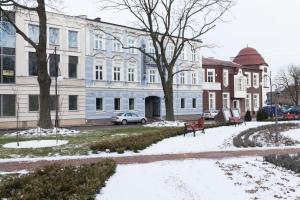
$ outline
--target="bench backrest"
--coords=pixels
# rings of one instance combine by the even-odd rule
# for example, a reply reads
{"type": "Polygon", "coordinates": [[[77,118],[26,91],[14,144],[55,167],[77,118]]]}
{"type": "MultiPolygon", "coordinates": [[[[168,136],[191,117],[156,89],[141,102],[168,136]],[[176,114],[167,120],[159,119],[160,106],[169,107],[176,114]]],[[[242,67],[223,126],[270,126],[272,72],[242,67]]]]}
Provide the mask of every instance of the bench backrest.
{"type": "Polygon", "coordinates": [[[198,126],[200,127],[204,127],[204,120],[205,122],[204,117],[200,117],[198,120],[198,126]]]}

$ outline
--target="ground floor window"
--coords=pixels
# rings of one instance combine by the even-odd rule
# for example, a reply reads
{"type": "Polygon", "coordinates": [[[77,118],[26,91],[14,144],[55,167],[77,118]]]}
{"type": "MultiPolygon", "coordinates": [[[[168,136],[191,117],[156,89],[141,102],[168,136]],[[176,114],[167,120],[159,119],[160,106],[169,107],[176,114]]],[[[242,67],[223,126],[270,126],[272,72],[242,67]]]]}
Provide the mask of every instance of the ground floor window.
{"type": "Polygon", "coordinates": [[[254,111],[257,111],[259,108],[259,94],[253,94],[253,103],[254,111]]]}
{"type": "Polygon", "coordinates": [[[192,108],[196,108],[196,98],[193,98],[192,101],[192,108]]]}
{"type": "Polygon", "coordinates": [[[12,117],[16,116],[16,95],[0,95],[0,117],[12,117]]]}
{"type": "Polygon", "coordinates": [[[78,110],[78,104],[77,106],[78,102],[78,98],[77,95],[69,95],[69,110],[71,111],[78,110]]]}
{"type": "Polygon", "coordinates": [[[29,95],[29,111],[31,112],[38,111],[39,109],[39,95],[29,95]]]}
{"type": "Polygon", "coordinates": [[[229,93],[223,93],[223,108],[230,108],[230,97],[229,93]]]}
{"type": "Polygon", "coordinates": [[[213,92],[209,92],[209,110],[216,110],[216,104],[215,93],[213,92]]]}
{"type": "Polygon", "coordinates": [[[245,108],[247,112],[248,110],[251,111],[252,110],[251,101],[251,94],[247,94],[246,97],[245,104],[245,108]]]}
{"type": "Polygon", "coordinates": [[[181,108],[185,108],[185,99],[183,98],[181,98],[181,108]]]}
{"type": "Polygon", "coordinates": [[[120,98],[115,98],[114,101],[114,110],[118,111],[119,109],[120,111],[120,98]]]}
{"type": "Polygon", "coordinates": [[[129,110],[134,110],[135,109],[135,105],[133,104],[135,104],[134,99],[135,98],[129,98],[129,110]]]}
{"type": "Polygon", "coordinates": [[[96,111],[103,111],[103,99],[101,98],[96,98],[96,111]]]}

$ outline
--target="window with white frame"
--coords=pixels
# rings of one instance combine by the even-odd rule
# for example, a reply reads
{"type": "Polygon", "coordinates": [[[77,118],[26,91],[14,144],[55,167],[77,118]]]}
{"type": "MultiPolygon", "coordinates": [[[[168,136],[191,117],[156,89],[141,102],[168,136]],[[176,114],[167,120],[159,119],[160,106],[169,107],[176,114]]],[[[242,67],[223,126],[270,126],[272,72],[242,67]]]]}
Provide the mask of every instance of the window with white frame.
{"type": "Polygon", "coordinates": [[[129,68],[128,69],[128,82],[134,82],[135,80],[135,75],[134,77],[135,72],[134,74],[135,70],[135,69],[131,67],[129,68]]]}
{"type": "Polygon", "coordinates": [[[167,58],[170,59],[173,57],[174,53],[174,46],[171,45],[167,47],[167,58]]]}
{"type": "Polygon", "coordinates": [[[181,109],[185,108],[185,98],[181,98],[181,109]]]}
{"type": "Polygon", "coordinates": [[[215,70],[213,69],[207,69],[207,82],[215,83],[213,82],[215,82],[215,70]]]}
{"type": "Polygon", "coordinates": [[[77,31],[73,31],[69,30],[68,33],[68,37],[69,47],[72,48],[77,48],[78,46],[78,33],[77,31]]]}
{"type": "Polygon", "coordinates": [[[57,28],[50,27],[49,30],[49,44],[52,45],[59,45],[59,29],[57,28]]]}
{"type": "Polygon", "coordinates": [[[129,110],[134,110],[135,108],[135,99],[133,98],[129,98],[129,103],[128,101],[129,105],[127,106],[129,106],[129,110]]]}
{"type": "Polygon", "coordinates": [[[181,85],[185,84],[185,72],[180,72],[180,84],[183,84],[181,85]]]}
{"type": "Polygon", "coordinates": [[[257,73],[253,73],[253,87],[258,88],[259,86],[259,74],[257,73]]]}
{"type": "Polygon", "coordinates": [[[113,50],[116,52],[122,52],[122,47],[120,41],[119,43],[120,39],[121,38],[116,38],[115,40],[114,38],[113,45],[113,50]]]}
{"type": "Polygon", "coordinates": [[[228,70],[225,70],[224,68],[223,73],[223,84],[226,88],[228,86],[229,80],[229,75],[228,70]]]}
{"type": "Polygon", "coordinates": [[[103,66],[101,65],[96,65],[95,68],[95,80],[103,80],[103,66]]]}
{"type": "Polygon", "coordinates": [[[150,69],[149,72],[149,83],[156,83],[156,70],[152,69],[150,69]]]}
{"type": "Polygon", "coordinates": [[[252,107],[251,94],[247,93],[249,94],[246,94],[245,105],[245,107],[246,111],[250,110],[248,111],[252,111],[252,107]]]}
{"type": "Polygon", "coordinates": [[[259,94],[253,94],[253,105],[254,111],[257,111],[259,108],[259,94]]]}
{"type": "Polygon", "coordinates": [[[181,58],[182,60],[186,60],[186,49],[184,46],[181,52],[181,58]]]}
{"type": "Polygon", "coordinates": [[[198,61],[197,56],[197,52],[195,48],[193,46],[191,49],[191,53],[192,61],[194,62],[198,61]]]}
{"type": "Polygon", "coordinates": [[[250,88],[252,83],[251,82],[251,72],[245,72],[246,78],[246,87],[249,88],[250,88]]]}
{"type": "Polygon", "coordinates": [[[97,34],[95,35],[94,44],[94,49],[99,50],[104,50],[105,48],[105,43],[104,36],[101,34],[97,34]]]}
{"type": "Polygon", "coordinates": [[[113,80],[116,81],[120,81],[121,79],[121,71],[120,67],[113,67],[113,80]]]}
{"type": "Polygon", "coordinates": [[[103,98],[96,98],[96,111],[103,111],[103,98]]]}
{"type": "Polygon", "coordinates": [[[117,111],[121,110],[121,102],[120,98],[114,98],[114,110],[117,111]]]}
{"type": "Polygon", "coordinates": [[[216,110],[216,104],[215,93],[213,92],[209,92],[209,110],[216,110]]]}
{"type": "Polygon", "coordinates": [[[37,25],[29,24],[28,27],[28,35],[31,40],[36,43],[40,42],[39,41],[39,26],[37,25]]]}
{"type": "Polygon", "coordinates": [[[228,93],[223,93],[223,108],[230,108],[230,94],[228,93]]]}
{"type": "MultiPolygon", "coordinates": [[[[128,47],[135,47],[136,46],[136,42],[135,39],[131,38],[129,38],[128,41],[128,47]]],[[[132,48],[130,48],[129,50],[128,48],[128,53],[131,54],[135,54],[136,53],[136,49],[132,48]]]]}
{"type": "Polygon", "coordinates": [[[264,75],[264,87],[269,87],[269,80],[267,75],[264,75]]]}
{"type": "Polygon", "coordinates": [[[150,54],[154,56],[155,54],[155,49],[153,44],[154,43],[150,41],[149,44],[149,54],[150,54]]]}
{"type": "Polygon", "coordinates": [[[197,73],[196,72],[192,72],[192,85],[196,85],[197,83],[197,73]]]}
{"type": "Polygon", "coordinates": [[[237,91],[245,91],[246,90],[245,86],[245,82],[243,77],[239,77],[236,79],[237,81],[236,85],[237,83],[236,87],[237,85],[237,91]]]}
{"type": "Polygon", "coordinates": [[[192,98],[192,108],[196,108],[197,107],[196,98],[192,98]]]}

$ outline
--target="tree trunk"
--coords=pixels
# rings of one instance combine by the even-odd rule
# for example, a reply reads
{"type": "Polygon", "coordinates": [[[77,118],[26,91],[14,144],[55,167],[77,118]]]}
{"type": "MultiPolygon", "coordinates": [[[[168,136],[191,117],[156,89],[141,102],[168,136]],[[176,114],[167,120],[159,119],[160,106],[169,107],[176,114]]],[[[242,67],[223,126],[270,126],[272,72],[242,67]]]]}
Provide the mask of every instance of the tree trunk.
{"type": "Polygon", "coordinates": [[[39,18],[39,43],[36,49],[37,56],[39,64],[38,71],[38,79],[40,91],[40,103],[39,122],[39,126],[42,128],[51,128],[53,127],[51,119],[49,103],[50,99],[50,93],[51,79],[48,73],[47,66],[47,52],[46,54],[47,46],[47,20],[45,6],[45,1],[43,0],[37,0],[38,4],[38,8],[37,11],[39,18]]]}
{"type": "Polygon", "coordinates": [[[175,119],[174,115],[173,98],[173,81],[167,81],[163,86],[164,90],[165,100],[166,118],[167,121],[174,121],[175,119]]]}

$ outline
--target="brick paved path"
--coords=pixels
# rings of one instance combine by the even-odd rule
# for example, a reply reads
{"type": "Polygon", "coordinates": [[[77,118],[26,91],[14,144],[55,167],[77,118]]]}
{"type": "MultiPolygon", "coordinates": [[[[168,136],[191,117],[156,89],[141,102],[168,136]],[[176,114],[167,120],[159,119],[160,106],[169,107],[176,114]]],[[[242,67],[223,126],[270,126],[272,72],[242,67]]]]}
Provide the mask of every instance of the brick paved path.
{"type": "MultiPolygon", "coordinates": [[[[300,148],[291,148],[287,149],[257,149],[249,150],[227,151],[220,151],[204,152],[194,153],[174,154],[152,155],[122,156],[124,157],[111,157],[119,164],[126,164],[143,163],[147,163],[159,161],[177,160],[192,159],[220,159],[237,157],[264,156],[274,154],[289,154],[300,153],[300,148]]],[[[105,158],[84,158],[80,159],[74,159],[54,160],[50,161],[50,160],[31,161],[11,162],[0,163],[0,171],[10,172],[14,171],[25,170],[34,170],[51,164],[72,165],[78,165],[98,162],[105,158]]]]}

